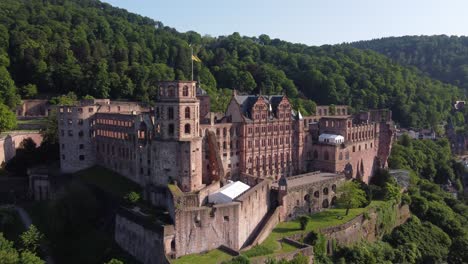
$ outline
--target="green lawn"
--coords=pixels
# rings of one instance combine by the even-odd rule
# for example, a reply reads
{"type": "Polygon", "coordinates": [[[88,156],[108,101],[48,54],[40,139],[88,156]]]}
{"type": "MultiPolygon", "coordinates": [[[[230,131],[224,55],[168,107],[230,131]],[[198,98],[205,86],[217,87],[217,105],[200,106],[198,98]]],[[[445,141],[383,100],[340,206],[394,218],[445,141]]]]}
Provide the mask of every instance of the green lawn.
{"type": "Polygon", "coordinates": [[[282,238],[294,235],[300,233],[307,233],[311,231],[316,231],[322,228],[335,226],[346,223],[369,209],[384,205],[387,202],[381,201],[372,201],[370,205],[364,208],[350,209],[349,214],[345,217],[345,209],[334,208],[314,214],[308,216],[309,220],[305,230],[300,230],[300,225],[298,220],[279,223],[268,237],[261,245],[266,247],[274,251],[274,253],[283,253],[295,250],[294,247],[286,243],[277,242],[282,238]]]}
{"type": "Polygon", "coordinates": [[[136,183],[119,174],[108,169],[100,166],[94,166],[94,167],[80,171],[74,175],[78,177],[86,183],[97,187],[100,189],[117,197],[122,197],[131,191],[135,191],[141,193],[141,187],[136,183]]]}
{"type": "Polygon", "coordinates": [[[217,249],[215,249],[203,254],[193,254],[184,256],[175,260],[171,260],[171,263],[176,264],[198,264],[196,263],[205,264],[216,264],[220,263],[224,261],[230,260],[233,256],[221,250],[217,249]]]}
{"type": "Polygon", "coordinates": [[[47,121],[47,118],[38,118],[34,119],[30,119],[24,120],[19,119],[17,120],[17,124],[34,124],[45,125],[47,121]]]}

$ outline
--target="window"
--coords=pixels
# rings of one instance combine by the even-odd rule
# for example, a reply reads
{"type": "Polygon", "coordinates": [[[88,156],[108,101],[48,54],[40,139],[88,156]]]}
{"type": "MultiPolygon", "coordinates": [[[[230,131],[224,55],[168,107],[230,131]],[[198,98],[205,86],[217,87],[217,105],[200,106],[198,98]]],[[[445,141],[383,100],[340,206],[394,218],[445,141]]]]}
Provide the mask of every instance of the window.
{"type": "Polygon", "coordinates": [[[174,92],[175,87],[173,86],[169,86],[167,90],[167,93],[168,97],[174,97],[175,93],[175,90],[174,92]]]}
{"type": "Polygon", "coordinates": [[[65,155],[62,155],[62,160],[65,160],[65,155]]]}
{"type": "Polygon", "coordinates": [[[186,107],[185,110],[185,117],[186,119],[190,119],[190,107],[186,107]]]}
{"type": "Polygon", "coordinates": [[[343,155],[341,151],[339,154],[339,160],[342,160],[343,159],[343,155]]]}
{"type": "Polygon", "coordinates": [[[82,144],[80,144],[79,147],[79,149],[84,149],[84,145],[82,144]]]}
{"type": "Polygon", "coordinates": [[[325,151],[324,155],[324,159],[327,160],[329,160],[329,155],[328,151],[325,151]]]}
{"type": "Polygon", "coordinates": [[[189,88],[186,86],[184,86],[183,89],[183,96],[187,97],[188,95],[189,97],[189,88]]]}
{"type": "Polygon", "coordinates": [[[223,218],[224,222],[229,222],[229,216],[224,216],[223,218]]]}
{"type": "Polygon", "coordinates": [[[169,124],[168,129],[168,133],[170,136],[174,135],[174,124],[169,124]]]}
{"type": "Polygon", "coordinates": [[[169,120],[173,120],[174,118],[174,111],[173,107],[169,107],[168,110],[168,118],[169,120]]]}
{"type": "Polygon", "coordinates": [[[85,159],[84,155],[80,155],[79,158],[80,161],[86,160],[85,159]]]}
{"type": "Polygon", "coordinates": [[[160,112],[159,107],[156,107],[155,112],[156,118],[159,119],[160,117],[160,112]]]}
{"type": "Polygon", "coordinates": [[[83,119],[78,119],[78,125],[83,125],[83,119]]]}
{"type": "Polygon", "coordinates": [[[83,137],[84,134],[83,131],[79,131],[79,134],[78,132],[79,137],[83,137]]]}
{"type": "Polygon", "coordinates": [[[357,151],[356,150],[355,146],[353,146],[353,152],[357,151]]]}
{"type": "Polygon", "coordinates": [[[68,130],[68,136],[73,136],[73,130],[68,130]]]}
{"type": "Polygon", "coordinates": [[[190,134],[191,133],[191,129],[190,124],[185,124],[184,130],[185,134],[190,134]]]}

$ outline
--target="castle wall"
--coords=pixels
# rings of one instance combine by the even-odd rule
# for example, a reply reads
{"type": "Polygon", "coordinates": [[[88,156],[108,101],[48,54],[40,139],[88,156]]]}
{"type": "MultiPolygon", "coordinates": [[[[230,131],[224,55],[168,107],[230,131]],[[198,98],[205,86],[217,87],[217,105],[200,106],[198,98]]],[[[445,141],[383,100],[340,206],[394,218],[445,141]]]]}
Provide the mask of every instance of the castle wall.
{"type": "Polygon", "coordinates": [[[256,235],[257,231],[259,231],[259,225],[262,220],[267,214],[270,208],[270,192],[271,180],[265,180],[254,186],[236,199],[236,201],[240,201],[241,205],[238,226],[239,239],[238,246],[233,249],[239,249],[244,246],[254,238],[250,235],[256,235]]]}
{"type": "Polygon", "coordinates": [[[62,107],[59,108],[58,118],[59,122],[58,126],[60,147],[61,170],[65,173],[72,173],[93,166],[96,162],[96,158],[95,149],[92,141],[93,133],[91,128],[92,126],[92,118],[97,110],[96,106],[76,107],[62,107]]]}
{"type": "Polygon", "coordinates": [[[176,258],[187,254],[198,253],[217,248],[221,245],[225,245],[231,248],[236,249],[240,248],[239,241],[239,218],[241,207],[239,202],[232,202],[234,203],[215,205],[212,207],[199,207],[187,208],[183,210],[176,210],[175,219],[176,234],[175,236],[176,258]]]}
{"type": "MultiPolygon", "coordinates": [[[[301,215],[304,215],[320,211],[334,205],[336,198],[336,188],[344,181],[344,177],[335,177],[327,180],[323,180],[295,187],[288,187],[287,195],[283,197],[283,206],[281,219],[284,221],[294,219],[301,215]]],[[[311,176],[304,176],[307,177],[314,177],[313,175],[311,176]]]]}
{"type": "Polygon", "coordinates": [[[31,133],[12,133],[0,139],[0,165],[7,162],[13,158],[16,154],[16,149],[20,147],[21,142],[25,139],[30,138],[36,143],[36,146],[39,146],[42,142],[43,139],[41,134],[37,132],[33,132],[31,133]]]}
{"type": "Polygon", "coordinates": [[[115,241],[119,246],[144,264],[169,264],[165,256],[165,246],[164,229],[157,230],[153,229],[149,229],[121,215],[117,214],[116,216],[115,231],[115,241]]]}

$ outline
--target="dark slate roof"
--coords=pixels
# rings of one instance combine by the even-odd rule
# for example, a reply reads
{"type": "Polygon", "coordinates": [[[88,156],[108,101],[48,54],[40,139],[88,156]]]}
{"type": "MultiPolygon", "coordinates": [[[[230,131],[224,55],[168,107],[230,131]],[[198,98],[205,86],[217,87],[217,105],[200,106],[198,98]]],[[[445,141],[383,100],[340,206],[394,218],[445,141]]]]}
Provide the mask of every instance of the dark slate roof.
{"type": "Polygon", "coordinates": [[[271,105],[272,112],[276,112],[277,108],[279,104],[282,100],[283,99],[283,95],[274,95],[270,96],[262,95],[235,95],[234,98],[241,108],[242,114],[247,117],[251,119],[251,113],[252,107],[259,98],[260,96],[267,103],[271,105]]]}
{"type": "Polygon", "coordinates": [[[198,86],[196,90],[196,95],[199,96],[207,95],[207,92],[199,86],[198,86]]]}

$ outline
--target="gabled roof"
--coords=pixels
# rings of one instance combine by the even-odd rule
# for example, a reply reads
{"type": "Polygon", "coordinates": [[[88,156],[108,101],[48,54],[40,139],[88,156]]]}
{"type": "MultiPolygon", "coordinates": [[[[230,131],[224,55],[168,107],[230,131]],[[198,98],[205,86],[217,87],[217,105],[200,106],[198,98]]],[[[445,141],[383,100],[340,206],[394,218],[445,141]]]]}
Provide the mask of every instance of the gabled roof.
{"type": "Polygon", "coordinates": [[[284,97],[283,95],[273,95],[269,96],[263,95],[239,95],[235,94],[234,98],[239,106],[243,115],[248,118],[251,118],[251,113],[253,105],[259,100],[263,99],[265,103],[269,105],[270,110],[275,113],[277,110],[279,104],[280,104],[284,97]]]}
{"type": "Polygon", "coordinates": [[[240,195],[249,189],[250,189],[250,186],[239,181],[235,181],[237,182],[231,182],[221,188],[215,192],[209,195],[208,198],[209,203],[213,203],[218,204],[227,203],[231,202],[240,195]]]}

